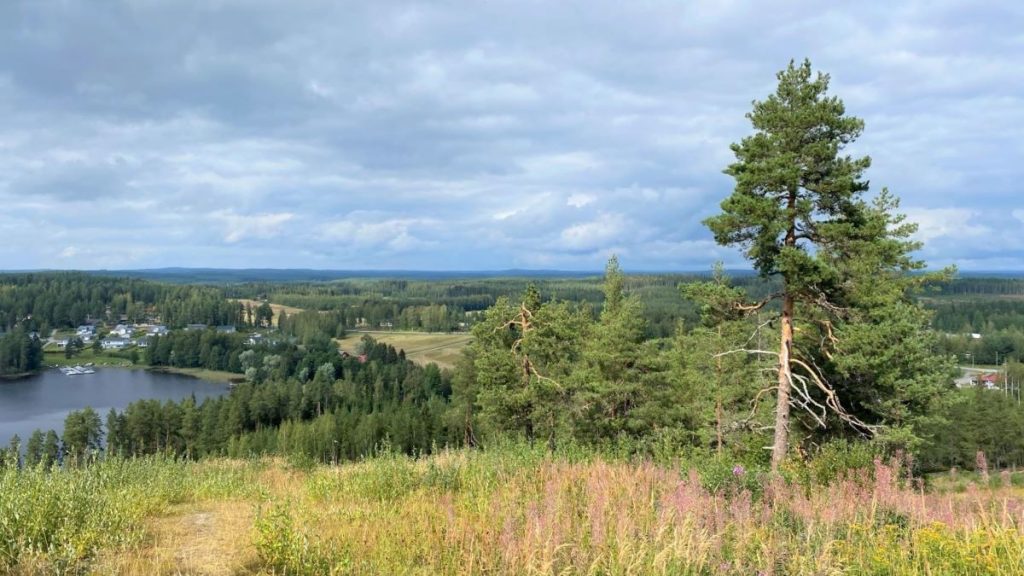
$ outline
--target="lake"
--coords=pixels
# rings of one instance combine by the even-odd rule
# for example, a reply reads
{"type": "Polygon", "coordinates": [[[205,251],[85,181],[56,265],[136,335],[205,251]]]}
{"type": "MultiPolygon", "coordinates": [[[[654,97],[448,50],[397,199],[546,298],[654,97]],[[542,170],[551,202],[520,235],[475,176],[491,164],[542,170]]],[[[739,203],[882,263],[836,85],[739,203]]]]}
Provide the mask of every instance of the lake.
{"type": "Polygon", "coordinates": [[[94,374],[67,376],[56,369],[49,369],[30,377],[14,380],[0,380],[0,447],[5,447],[13,435],[18,434],[24,443],[35,429],[47,430],[52,429],[62,435],[64,418],[72,411],[90,406],[97,411],[105,423],[107,413],[112,407],[120,411],[133,401],[144,399],[179,400],[194,394],[198,403],[207,397],[221,395],[228,391],[229,386],[182,375],[157,373],[140,370],[109,368],[97,368],[94,374]]]}

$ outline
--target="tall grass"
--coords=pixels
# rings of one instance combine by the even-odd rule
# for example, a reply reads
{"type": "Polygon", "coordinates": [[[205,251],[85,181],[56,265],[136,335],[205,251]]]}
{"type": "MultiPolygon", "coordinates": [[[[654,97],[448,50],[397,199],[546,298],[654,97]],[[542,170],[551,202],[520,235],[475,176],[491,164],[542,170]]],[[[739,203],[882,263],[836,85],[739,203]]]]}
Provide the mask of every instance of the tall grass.
{"type": "MultiPolygon", "coordinates": [[[[232,570],[252,574],[679,574],[683,575],[882,574],[1024,574],[1024,493],[1007,474],[992,474],[984,485],[959,473],[951,489],[925,490],[900,461],[884,462],[867,453],[841,452],[810,463],[792,463],[781,478],[767,476],[755,465],[710,457],[651,462],[575,449],[553,456],[538,448],[512,444],[481,451],[444,451],[420,460],[390,453],[341,467],[303,466],[278,460],[247,462],[215,460],[191,463],[162,458],[103,461],[85,469],[0,471],[0,573],[103,573],[143,574],[150,566],[161,566],[161,573],[192,573],[203,566],[174,567],[174,554],[154,554],[145,531],[156,516],[161,524],[194,518],[196,510],[218,510],[209,502],[229,500],[256,512],[237,524],[213,522],[217,529],[233,530],[222,542],[248,547],[245,563],[232,570]],[[103,549],[128,561],[95,565],[90,562],[103,549]],[[159,561],[131,561],[131,554],[147,555],[159,561]]],[[[171,531],[186,539],[194,531],[171,531]]]]}
{"type": "Polygon", "coordinates": [[[423,461],[389,455],[349,466],[316,469],[304,480],[305,493],[290,495],[258,519],[257,547],[272,572],[293,574],[847,574],[1024,574],[1024,501],[1014,488],[970,489],[964,494],[928,494],[907,480],[899,466],[875,461],[869,469],[845,475],[823,486],[780,479],[750,483],[747,470],[735,466],[731,482],[709,482],[709,474],[645,462],[608,461],[598,457],[576,461],[549,458],[529,450],[497,452],[447,452],[423,461]]]}
{"type": "Polygon", "coordinates": [[[88,572],[91,561],[100,549],[123,547],[139,543],[143,535],[143,521],[174,504],[205,499],[217,499],[252,493],[254,467],[236,462],[212,461],[200,464],[182,462],[160,456],[140,459],[105,459],[83,468],[34,468],[19,470],[10,466],[0,470],[0,573],[47,573],[72,574],[88,572]]]}

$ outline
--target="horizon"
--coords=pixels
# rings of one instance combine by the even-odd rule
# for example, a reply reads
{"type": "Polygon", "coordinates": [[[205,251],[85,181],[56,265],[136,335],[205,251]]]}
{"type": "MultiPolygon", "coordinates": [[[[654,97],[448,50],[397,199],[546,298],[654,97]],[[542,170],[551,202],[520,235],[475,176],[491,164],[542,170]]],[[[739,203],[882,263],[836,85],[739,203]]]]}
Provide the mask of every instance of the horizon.
{"type": "Polygon", "coordinates": [[[0,216],[0,269],[149,269],[181,266],[262,268],[441,270],[519,269],[600,270],[610,254],[618,254],[624,268],[649,271],[745,267],[741,253],[718,246],[702,223],[732,190],[732,180],[721,172],[733,159],[729,146],[753,131],[744,115],[773,90],[777,70],[805,57],[831,78],[831,90],[867,127],[847,153],[872,157],[870,197],[888,186],[902,201],[901,211],[919,225],[920,257],[935,269],[954,264],[961,270],[1024,270],[1023,143],[1017,134],[1024,121],[1024,47],[1019,32],[1024,6],[1007,3],[861,3],[854,6],[680,4],[663,0],[629,8],[613,3],[441,5],[156,2],[54,3],[19,0],[0,4],[0,198],[6,209],[0,216]]]}

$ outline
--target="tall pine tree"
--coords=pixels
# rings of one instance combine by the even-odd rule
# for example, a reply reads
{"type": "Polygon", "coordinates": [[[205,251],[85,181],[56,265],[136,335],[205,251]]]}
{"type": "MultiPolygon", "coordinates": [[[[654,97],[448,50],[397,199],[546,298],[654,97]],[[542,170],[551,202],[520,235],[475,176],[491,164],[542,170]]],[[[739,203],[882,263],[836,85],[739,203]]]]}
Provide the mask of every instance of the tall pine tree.
{"type": "MultiPolygon", "coordinates": [[[[847,115],[842,100],[828,95],[829,75],[813,73],[810,62],[792,63],[778,74],[777,90],[762,101],[756,101],[747,116],[756,132],[731,147],[737,160],[724,171],[735,179],[735,191],[721,203],[722,213],[705,220],[720,245],[741,247],[760,276],[781,278],[782,291],[746,309],[757,309],[776,299],[780,301],[777,324],[779,337],[772,467],[776,470],[787,454],[790,442],[791,404],[804,408],[802,416],[823,427],[837,418],[867,433],[878,432],[877,423],[889,424],[889,420],[868,421],[844,404],[843,392],[861,391],[860,405],[880,407],[886,400],[871,400],[878,367],[861,363],[857,369],[821,365],[837,359],[844,345],[840,339],[855,324],[880,327],[870,310],[901,305],[908,317],[898,343],[912,340],[928,325],[920,310],[907,300],[907,272],[924,267],[908,255],[919,246],[908,239],[914,228],[888,212],[897,205],[887,193],[872,205],[863,199],[869,183],[862,177],[871,160],[842,154],[843,149],[859,137],[865,124],[858,118],[847,115]],[[844,381],[845,389],[832,381],[830,370],[844,381]],[[849,378],[856,371],[856,382],[849,378]]],[[[912,386],[895,383],[884,391],[929,396],[935,390],[911,390],[912,386]]],[[[920,354],[907,369],[910,378],[917,382],[920,354]]]]}

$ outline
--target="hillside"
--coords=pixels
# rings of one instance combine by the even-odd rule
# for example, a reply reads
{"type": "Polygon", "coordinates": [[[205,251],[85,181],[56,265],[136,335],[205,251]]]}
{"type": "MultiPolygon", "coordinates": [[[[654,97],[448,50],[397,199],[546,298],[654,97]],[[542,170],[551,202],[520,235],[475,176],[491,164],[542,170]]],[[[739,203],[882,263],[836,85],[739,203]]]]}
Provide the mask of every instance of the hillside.
{"type": "MultiPolygon", "coordinates": [[[[978,486],[966,475],[943,479],[944,490],[918,488],[919,480],[908,481],[899,463],[870,465],[861,473],[836,476],[844,461],[821,459],[809,465],[793,462],[786,469],[787,480],[764,485],[760,471],[726,459],[705,458],[676,464],[635,461],[571,450],[554,455],[521,445],[508,445],[485,451],[446,451],[423,460],[387,454],[336,467],[269,459],[180,462],[158,458],[101,461],[84,469],[0,471],[0,570],[15,574],[67,573],[140,575],[145,574],[806,574],[840,573],[931,574],[1017,574],[1024,556],[1024,534],[1018,520],[1024,496],[1008,473],[978,486]]],[[[853,451],[844,462],[863,461],[864,451],[853,451]]]]}

